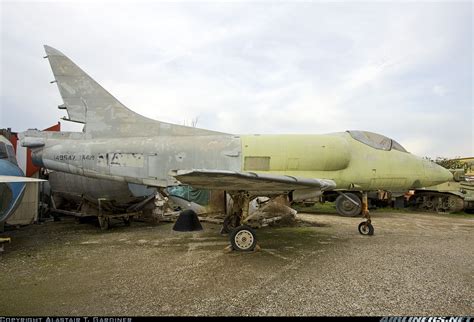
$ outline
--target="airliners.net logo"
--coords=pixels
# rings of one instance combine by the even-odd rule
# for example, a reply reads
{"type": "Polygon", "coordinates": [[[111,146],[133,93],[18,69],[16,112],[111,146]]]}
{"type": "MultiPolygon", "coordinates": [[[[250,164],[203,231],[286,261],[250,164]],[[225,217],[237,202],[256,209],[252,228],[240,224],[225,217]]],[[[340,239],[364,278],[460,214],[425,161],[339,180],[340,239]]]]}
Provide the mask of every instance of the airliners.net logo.
{"type": "Polygon", "coordinates": [[[384,317],[379,321],[382,322],[474,322],[474,318],[470,317],[384,317]]]}

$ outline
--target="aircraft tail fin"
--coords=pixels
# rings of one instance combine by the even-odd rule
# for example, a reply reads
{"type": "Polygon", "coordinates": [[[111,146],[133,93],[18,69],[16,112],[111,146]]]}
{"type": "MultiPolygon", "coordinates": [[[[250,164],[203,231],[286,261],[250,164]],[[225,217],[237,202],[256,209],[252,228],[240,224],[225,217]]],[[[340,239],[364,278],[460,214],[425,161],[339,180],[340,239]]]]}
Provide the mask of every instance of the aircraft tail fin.
{"type": "Polygon", "coordinates": [[[167,123],[150,119],[136,113],[127,108],[66,56],[59,51],[46,45],[44,47],[52,69],[58,88],[64,102],[59,108],[66,109],[69,117],[63,119],[85,124],[84,132],[93,136],[101,136],[105,137],[116,136],[122,137],[131,136],[172,135],[182,136],[203,135],[223,135],[223,133],[167,123]]]}

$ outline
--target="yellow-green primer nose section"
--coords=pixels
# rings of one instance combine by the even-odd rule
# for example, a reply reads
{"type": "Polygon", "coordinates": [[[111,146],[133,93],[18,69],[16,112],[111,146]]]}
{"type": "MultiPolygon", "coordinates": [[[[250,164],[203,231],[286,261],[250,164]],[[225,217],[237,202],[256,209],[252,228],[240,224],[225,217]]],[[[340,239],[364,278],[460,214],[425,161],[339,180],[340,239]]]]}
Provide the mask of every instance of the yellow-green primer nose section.
{"type": "Polygon", "coordinates": [[[450,171],[443,167],[433,162],[428,160],[424,160],[424,164],[425,178],[422,183],[424,187],[428,186],[437,185],[449,181],[453,179],[453,175],[450,171]]]}

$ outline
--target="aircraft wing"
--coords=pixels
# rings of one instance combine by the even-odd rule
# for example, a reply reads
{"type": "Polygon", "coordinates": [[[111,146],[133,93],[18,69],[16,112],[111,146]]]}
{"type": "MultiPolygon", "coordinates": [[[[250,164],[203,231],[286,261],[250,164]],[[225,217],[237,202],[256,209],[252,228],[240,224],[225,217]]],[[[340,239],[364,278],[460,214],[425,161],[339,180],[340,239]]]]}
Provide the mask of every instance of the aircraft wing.
{"type": "Polygon", "coordinates": [[[32,182],[37,182],[48,181],[46,180],[40,179],[27,177],[17,176],[10,176],[0,175],[0,183],[6,183],[25,182],[25,183],[32,182]]]}
{"type": "Polygon", "coordinates": [[[209,189],[214,189],[232,191],[276,191],[274,192],[308,189],[319,189],[322,191],[334,189],[337,185],[333,180],[325,179],[302,178],[284,175],[268,174],[249,172],[242,172],[223,170],[212,170],[199,169],[195,170],[179,170],[173,171],[171,175],[184,184],[188,184],[194,188],[209,189]]]}

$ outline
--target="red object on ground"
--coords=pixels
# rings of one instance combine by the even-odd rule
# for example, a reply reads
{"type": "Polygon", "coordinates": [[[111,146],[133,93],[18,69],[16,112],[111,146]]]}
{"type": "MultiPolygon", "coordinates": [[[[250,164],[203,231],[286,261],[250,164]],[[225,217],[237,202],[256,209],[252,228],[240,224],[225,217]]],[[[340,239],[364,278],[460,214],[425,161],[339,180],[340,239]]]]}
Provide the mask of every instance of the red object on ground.
{"type": "MultiPolygon", "coordinates": [[[[40,168],[34,165],[32,161],[31,153],[31,149],[27,148],[26,157],[27,162],[26,167],[26,171],[25,176],[30,177],[40,169],[40,168]]],[[[61,127],[60,122],[57,123],[57,124],[43,130],[44,131],[54,131],[59,132],[61,127]]],[[[16,142],[13,144],[16,149],[16,142]]],[[[17,139],[15,135],[16,141],[17,139]]]]}

